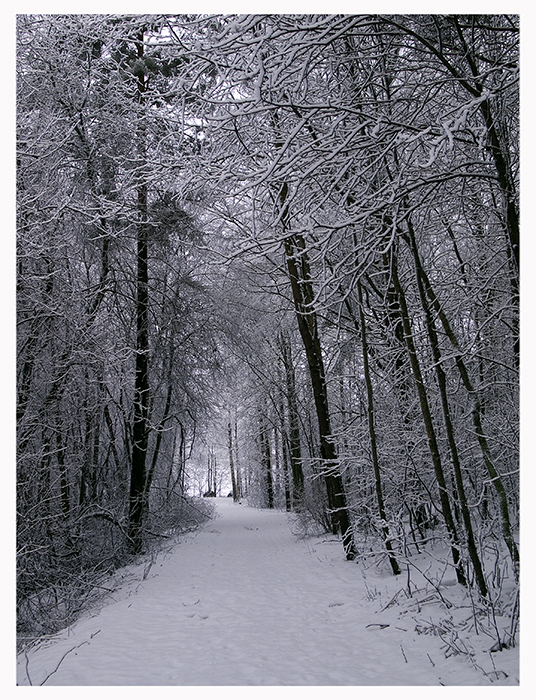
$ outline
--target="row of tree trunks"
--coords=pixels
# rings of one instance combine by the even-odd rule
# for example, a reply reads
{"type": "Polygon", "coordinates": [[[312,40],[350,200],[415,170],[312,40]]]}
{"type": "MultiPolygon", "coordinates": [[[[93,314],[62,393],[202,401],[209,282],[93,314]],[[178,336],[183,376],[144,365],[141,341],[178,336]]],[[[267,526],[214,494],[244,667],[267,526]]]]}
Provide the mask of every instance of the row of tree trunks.
{"type": "Polygon", "coordinates": [[[439,492],[439,496],[443,518],[450,538],[452,558],[458,582],[466,586],[467,583],[462,564],[459,540],[452,511],[434,425],[425,383],[422,375],[418,355],[415,347],[404,290],[399,279],[396,252],[391,249],[391,270],[392,280],[398,296],[406,346],[419,399],[423,420],[426,428],[427,438],[439,492]]]}
{"type": "Polygon", "coordinates": [[[424,269],[420,264],[419,272],[425,292],[428,297],[430,305],[437,315],[453,349],[455,362],[463,385],[471,401],[471,412],[474,428],[488,474],[499,499],[503,538],[511,556],[516,576],[519,577],[519,564],[520,560],[518,548],[513,535],[509,511],[507,495],[503,481],[495,465],[482,422],[482,407],[478,392],[474,387],[460,349],[460,344],[424,269]]]}
{"type": "Polygon", "coordinates": [[[417,286],[426,321],[426,327],[432,353],[437,381],[440,390],[442,410],[449,447],[451,460],[454,470],[457,496],[461,509],[467,540],[467,545],[477,584],[481,595],[484,599],[488,597],[488,592],[481,561],[478,552],[474,534],[472,521],[467,500],[461,466],[448,397],[446,376],[442,364],[443,360],[441,354],[435,320],[428,300],[424,288],[421,262],[410,216],[407,220],[409,236],[409,243],[415,263],[417,286]]]}

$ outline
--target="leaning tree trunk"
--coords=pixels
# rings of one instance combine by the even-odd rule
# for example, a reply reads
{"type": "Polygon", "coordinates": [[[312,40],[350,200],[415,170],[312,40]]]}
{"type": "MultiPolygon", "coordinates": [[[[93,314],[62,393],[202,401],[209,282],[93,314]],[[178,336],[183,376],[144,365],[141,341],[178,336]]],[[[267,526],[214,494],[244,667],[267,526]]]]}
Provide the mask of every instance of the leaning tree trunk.
{"type": "Polygon", "coordinates": [[[498,497],[503,538],[511,556],[514,567],[515,577],[519,578],[519,568],[520,560],[519,551],[513,535],[509,512],[507,496],[503,481],[495,466],[492,456],[491,450],[484,432],[482,422],[482,408],[478,392],[474,387],[467,368],[462,356],[458,340],[447,318],[424,269],[420,270],[426,294],[434,311],[437,315],[448,338],[454,350],[454,359],[464,386],[471,400],[472,406],[471,413],[477,439],[483,456],[483,460],[498,497]]]}
{"type": "Polygon", "coordinates": [[[442,360],[437,332],[433,315],[424,288],[422,273],[423,269],[417,247],[415,236],[411,219],[408,218],[409,244],[413,254],[415,264],[418,290],[426,320],[426,326],[433,357],[436,376],[440,391],[443,414],[452,463],[453,465],[457,492],[467,537],[467,545],[475,576],[482,598],[487,599],[488,593],[483,570],[476,544],[471,517],[467,500],[457,445],[455,438],[448,397],[446,378],[442,365],[442,360]]]}
{"type": "Polygon", "coordinates": [[[424,422],[436,480],[438,487],[442,514],[444,519],[451,542],[451,552],[458,582],[463,585],[467,585],[460,558],[460,547],[451,508],[435,430],[426,390],[413,338],[405,296],[399,279],[396,258],[396,254],[392,252],[392,280],[399,299],[401,317],[403,325],[405,340],[419,399],[420,406],[424,422]]]}

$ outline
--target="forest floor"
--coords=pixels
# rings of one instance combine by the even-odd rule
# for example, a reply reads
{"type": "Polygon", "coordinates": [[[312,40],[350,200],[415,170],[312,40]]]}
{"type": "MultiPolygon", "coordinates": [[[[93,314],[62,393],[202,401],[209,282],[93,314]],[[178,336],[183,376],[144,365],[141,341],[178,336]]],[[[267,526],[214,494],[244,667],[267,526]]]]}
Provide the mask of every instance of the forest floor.
{"type": "Polygon", "coordinates": [[[416,555],[415,566],[426,567],[426,580],[412,568],[408,595],[408,572],[394,578],[379,562],[368,566],[345,560],[340,542],[330,535],[299,539],[292,533],[286,513],[248,507],[218,497],[215,519],[143,564],[121,570],[115,580],[116,590],[73,626],[31,648],[17,657],[17,684],[56,686],[450,686],[519,685],[519,656],[517,648],[491,652],[495,642],[486,621],[472,624],[474,610],[467,591],[456,583],[451,573],[434,574],[431,555],[416,555]]]}

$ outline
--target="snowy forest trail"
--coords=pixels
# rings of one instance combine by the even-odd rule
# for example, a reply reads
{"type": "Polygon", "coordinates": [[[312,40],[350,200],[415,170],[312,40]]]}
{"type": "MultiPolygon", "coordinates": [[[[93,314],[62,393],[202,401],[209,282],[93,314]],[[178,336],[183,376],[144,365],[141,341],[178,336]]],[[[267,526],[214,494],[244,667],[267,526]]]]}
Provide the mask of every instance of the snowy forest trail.
{"type": "Polygon", "coordinates": [[[216,499],[217,517],[157,560],[143,581],[124,587],[107,600],[100,610],[85,615],[71,628],[17,658],[18,685],[52,685],[130,685],[246,685],[257,686],[294,685],[489,685],[489,680],[462,656],[445,658],[438,637],[417,634],[412,619],[398,621],[395,606],[379,614],[389,599],[373,601],[369,588],[386,584],[390,596],[404,584],[390,576],[375,574],[369,583],[356,563],[345,561],[340,543],[328,537],[299,541],[290,530],[286,513],[250,508],[222,498],[216,499]]]}

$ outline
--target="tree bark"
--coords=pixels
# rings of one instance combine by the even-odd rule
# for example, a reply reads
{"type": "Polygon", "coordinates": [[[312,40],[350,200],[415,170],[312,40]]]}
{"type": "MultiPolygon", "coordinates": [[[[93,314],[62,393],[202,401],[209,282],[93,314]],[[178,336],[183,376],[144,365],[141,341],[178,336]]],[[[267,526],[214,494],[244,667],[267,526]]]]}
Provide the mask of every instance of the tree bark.
{"type": "Polygon", "coordinates": [[[261,459],[264,471],[266,488],[266,496],[269,509],[274,509],[274,498],[273,479],[271,463],[271,452],[269,436],[266,426],[265,415],[261,412],[259,415],[259,434],[261,453],[261,459]]]}
{"type": "Polygon", "coordinates": [[[232,427],[230,415],[229,414],[228,427],[228,437],[229,459],[231,476],[233,500],[236,502],[239,498],[237,483],[235,475],[234,461],[233,456],[233,446],[232,427]]]}
{"type": "Polygon", "coordinates": [[[455,525],[451,509],[438,445],[430,408],[411,329],[405,295],[399,280],[396,258],[396,254],[392,251],[392,278],[399,300],[401,316],[404,330],[405,341],[419,398],[421,410],[426,429],[428,442],[439,492],[442,513],[451,541],[451,551],[458,582],[463,585],[467,585],[460,559],[460,549],[455,525]]]}
{"type": "MultiPolygon", "coordinates": [[[[148,188],[144,178],[144,169],[146,162],[145,128],[142,120],[138,130],[138,156],[140,181],[137,196],[138,221],[137,226],[137,253],[136,346],[133,430],[129,511],[129,533],[131,550],[135,553],[140,553],[143,545],[142,526],[147,505],[145,491],[149,417],[149,387],[148,364],[149,360],[148,321],[149,302],[148,295],[148,242],[147,219],[148,188]]],[[[137,79],[137,94],[140,107],[145,104],[145,76],[141,72],[137,79]]],[[[142,60],[144,53],[144,34],[142,30],[138,35],[138,58],[142,60]]]]}
{"type": "Polygon", "coordinates": [[[145,498],[148,500],[154,474],[158,460],[162,439],[163,432],[165,428],[165,424],[169,417],[171,406],[173,390],[173,384],[171,380],[171,365],[168,377],[168,384],[166,397],[166,401],[161,421],[156,428],[157,435],[150,466],[146,476],[145,485],[145,498]]]}
{"type": "Polygon", "coordinates": [[[285,372],[286,391],[289,425],[289,450],[293,484],[292,497],[292,505],[294,510],[298,510],[303,499],[304,479],[302,467],[301,446],[298,411],[297,407],[295,375],[292,357],[292,351],[289,339],[285,334],[281,333],[280,338],[280,344],[285,372]]]}
{"type": "Polygon", "coordinates": [[[442,361],[437,332],[433,315],[425,293],[422,273],[423,269],[419,255],[412,223],[410,218],[407,219],[409,244],[414,258],[418,290],[426,320],[426,326],[433,357],[437,381],[440,391],[443,415],[455,477],[456,489],[466,533],[468,550],[481,596],[487,600],[488,593],[483,570],[475,540],[472,521],[466,496],[456,439],[455,438],[448,397],[446,377],[442,365],[442,361]]]}
{"type": "MultiPolygon", "coordinates": [[[[312,386],[319,432],[322,463],[333,526],[341,535],[346,558],[350,560],[354,559],[357,553],[354,542],[352,529],[347,506],[346,496],[338,466],[336,450],[332,438],[326,381],[316,314],[312,308],[313,292],[307,253],[303,239],[298,233],[291,237],[287,236],[284,241],[286,263],[291,285],[296,315],[300,332],[305,349],[312,386]]],[[[280,196],[281,202],[284,206],[288,189],[284,184],[280,196]]]]}
{"type": "Polygon", "coordinates": [[[234,461],[236,473],[237,493],[239,499],[242,498],[243,492],[242,477],[241,473],[239,457],[238,448],[238,431],[237,418],[235,414],[234,427],[234,453],[235,457],[234,461]]]}
{"type": "Polygon", "coordinates": [[[392,545],[390,540],[382,489],[380,468],[378,455],[374,415],[374,404],[373,389],[369,367],[368,352],[368,347],[366,335],[366,328],[363,307],[363,298],[361,284],[358,279],[357,284],[361,338],[363,358],[363,370],[367,393],[367,405],[369,436],[375,482],[375,487],[379,514],[381,521],[381,530],[392,570],[394,575],[400,575],[400,569],[397,561],[393,553],[392,545]]]}
{"type": "Polygon", "coordinates": [[[456,336],[444,312],[427,275],[425,271],[421,270],[424,287],[433,309],[437,313],[446,334],[454,349],[454,359],[460,375],[462,382],[472,401],[471,414],[477,438],[483,457],[484,463],[498,496],[503,538],[511,556],[514,566],[514,571],[517,578],[519,577],[519,552],[513,536],[505,487],[493,461],[491,450],[484,432],[482,422],[482,407],[478,394],[473,385],[466,366],[461,354],[460,346],[456,336]]]}

